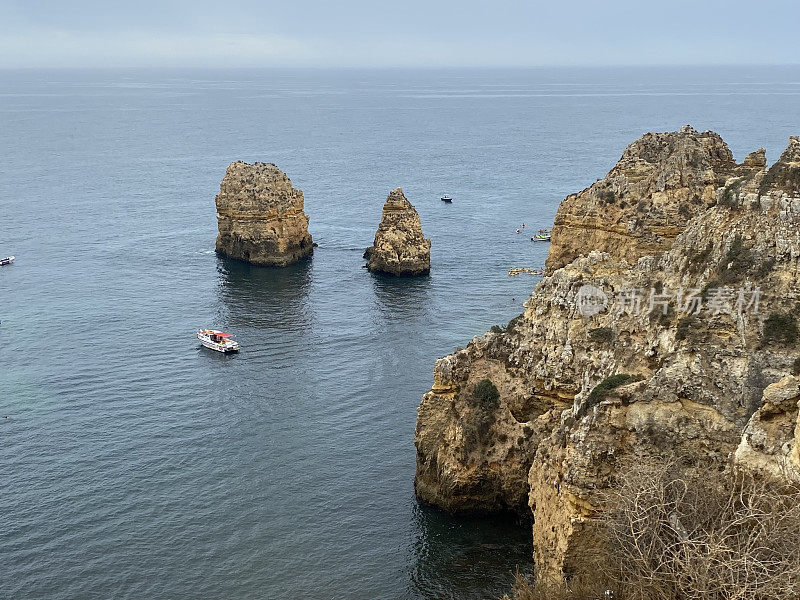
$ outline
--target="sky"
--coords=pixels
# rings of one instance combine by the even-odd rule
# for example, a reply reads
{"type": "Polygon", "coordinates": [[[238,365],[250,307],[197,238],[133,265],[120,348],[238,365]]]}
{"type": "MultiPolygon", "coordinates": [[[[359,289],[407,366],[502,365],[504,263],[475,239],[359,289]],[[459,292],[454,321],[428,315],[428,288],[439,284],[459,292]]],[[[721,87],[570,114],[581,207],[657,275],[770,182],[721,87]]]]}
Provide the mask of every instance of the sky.
{"type": "Polygon", "coordinates": [[[376,67],[673,65],[706,64],[800,64],[800,0],[549,0],[395,0],[309,0],[263,1],[157,0],[97,1],[83,0],[0,0],[0,68],[58,67],[376,67]]]}

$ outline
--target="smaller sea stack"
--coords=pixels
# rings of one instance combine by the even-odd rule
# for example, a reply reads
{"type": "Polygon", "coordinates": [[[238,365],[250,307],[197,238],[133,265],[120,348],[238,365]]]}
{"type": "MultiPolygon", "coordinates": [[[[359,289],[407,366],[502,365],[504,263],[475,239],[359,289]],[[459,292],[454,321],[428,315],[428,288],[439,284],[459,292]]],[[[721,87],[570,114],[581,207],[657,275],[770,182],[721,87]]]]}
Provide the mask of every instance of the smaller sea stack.
{"type": "Polygon", "coordinates": [[[375,236],[373,245],[365,250],[364,257],[369,260],[366,266],[369,271],[401,276],[415,276],[428,274],[430,270],[430,256],[431,240],[424,237],[419,216],[413,205],[406,199],[401,188],[396,188],[390,192],[383,207],[382,218],[375,236]]]}
{"type": "Polygon", "coordinates": [[[312,239],[308,231],[309,217],[304,211],[304,200],[302,191],[293,187],[289,177],[273,164],[257,162],[253,164],[237,161],[230,164],[220,186],[220,191],[215,200],[218,217],[219,233],[216,242],[216,251],[221,255],[264,266],[286,266],[310,255],[313,251],[312,239]]]}

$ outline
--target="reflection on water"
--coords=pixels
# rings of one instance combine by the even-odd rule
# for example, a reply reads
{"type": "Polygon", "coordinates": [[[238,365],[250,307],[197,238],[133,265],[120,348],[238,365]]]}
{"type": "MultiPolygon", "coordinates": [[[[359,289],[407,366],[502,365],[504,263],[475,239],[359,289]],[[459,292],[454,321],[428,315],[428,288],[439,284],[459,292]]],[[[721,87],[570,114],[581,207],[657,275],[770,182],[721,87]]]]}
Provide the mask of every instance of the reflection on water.
{"type": "Polygon", "coordinates": [[[398,277],[373,273],[371,275],[378,313],[384,318],[405,322],[424,321],[428,319],[430,308],[431,276],[409,277],[398,277]]]}
{"type": "Polygon", "coordinates": [[[306,259],[286,267],[264,267],[256,266],[237,260],[219,257],[218,262],[218,271],[220,275],[219,295],[223,305],[228,310],[225,321],[231,326],[246,326],[260,328],[266,327],[293,333],[309,328],[313,319],[313,311],[308,302],[308,295],[311,284],[311,258],[306,259]]]}
{"type": "Polygon", "coordinates": [[[532,572],[533,567],[529,528],[514,517],[494,517],[490,519],[455,518],[430,507],[418,506],[414,512],[414,521],[418,534],[412,552],[409,595],[415,598],[432,598],[468,600],[472,599],[499,598],[510,589],[516,571],[525,574],[532,572]]]}

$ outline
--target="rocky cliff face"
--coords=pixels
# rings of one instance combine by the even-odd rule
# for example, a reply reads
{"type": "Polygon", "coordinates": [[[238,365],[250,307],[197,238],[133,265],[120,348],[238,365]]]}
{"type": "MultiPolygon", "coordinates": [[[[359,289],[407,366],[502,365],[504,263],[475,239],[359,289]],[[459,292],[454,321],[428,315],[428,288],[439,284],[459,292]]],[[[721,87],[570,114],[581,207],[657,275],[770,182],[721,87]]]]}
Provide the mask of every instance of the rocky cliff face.
{"type": "Polygon", "coordinates": [[[716,134],[684,128],[679,133],[647,134],[630,146],[609,176],[563,202],[554,229],[547,274],[505,332],[477,336],[465,349],[436,361],[433,388],[422,398],[416,427],[417,469],[415,488],[420,500],[457,512],[490,512],[508,509],[531,516],[537,574],[544,578],[574,574],[602,547],[602,533],[596,525],[604,491],[614,484],[615,469],[628,457],[660,457],[673,452],[726,464],[735,453],[741,465],[777,471],[797,458],[797,394],[783,390],[777,403],[768,385],[783,380],[799,368],[800,268],[800,141],[794,137],[778,162],[767,171],[761,149],[736,166],[726,145],[716,134]],[[489,378],[501,393],[498,405],[488,408],[476,400],[475,385],[489,378]],[[604,190],[614,190],[614,201],[600,201],[604,190]],[[627,226],[632,214],[640,214],[640,226],[627,226]]]}
{"type": "Polygon", "coordinates": [[[390,274],[398,276],[411,276],[427,274],[430,270],[430,256],[431,240],[424,237],[419,216],[414,207],[405,197],[401,188],[390,191],[383,208],[382,218],[376,233],[373,245],[365,251],[364,258],[368,259],[367,267],[370,271],[390,274]]]}
{"type": "Polygon", "coordinates": [[[635,262],[639,257],[667,250],[689,220],[703,211],[715,201],[715,192],[736,169],[732,154],[720,136],[712,132],[699,133],[686,125],[678,132],[647,134],[630,145],[607,176],[581,192],[568,196],[561,204],[557,212],[547,266],[551,271],[566,265],[588,248],[607,252],[614,258],[635,262]]]}
{"type": "Polygon", "coordinates": [[[771,478],[780,479],[788,478],[800,483],[800,378],[788,376],[765,388],[760,409],[751,417],[744,431],[735,455],[736,462],[771,478]]]}
{"type": "Polygon", "coordinates": [[[259,163],[250,164],[238,161],[229,165],[216,198],[219,234],[216,241],[216,251],[222,255],[259,265],[284,266],[310,255],[313,251],[312,239],[308,231],[309,218],[304,212],[304,198],[301,190],[295,189],[287,176],[273,164],[259,163]]]}

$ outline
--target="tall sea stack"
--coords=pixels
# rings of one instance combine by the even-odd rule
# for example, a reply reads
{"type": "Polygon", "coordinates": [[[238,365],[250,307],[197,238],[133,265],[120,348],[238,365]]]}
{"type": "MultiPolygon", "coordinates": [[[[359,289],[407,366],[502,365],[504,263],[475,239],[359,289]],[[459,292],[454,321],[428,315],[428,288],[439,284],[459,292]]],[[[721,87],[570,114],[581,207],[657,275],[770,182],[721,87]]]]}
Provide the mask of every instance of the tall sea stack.
{"type": "Polygon", "coordinates": [[[304,200],[302,191],[293,187],[289,177],[273,164],[257,162],[253,164],[237,161],[230,164],[222,181],[216,200],[219,233],[216,242],[216,251],[221,255],[264,266],[285,266],[310,255],[313,251],[312,239],[308,231],[309,217],[304,211],[304,200]]]}
{"type": "Polygon", "coordinates": [[[390,192],[383,207],[382,218],[374,239],[374,244],[365,251],[364,258],[368,259],[367,268],[372,272],[377,272],[400,276],[414,276],[428,274],[430,270],[430,256],[431,240],[424,237],[419,216],[413,205],[406,199],[401,188],[396,188],[390,192]]]}

